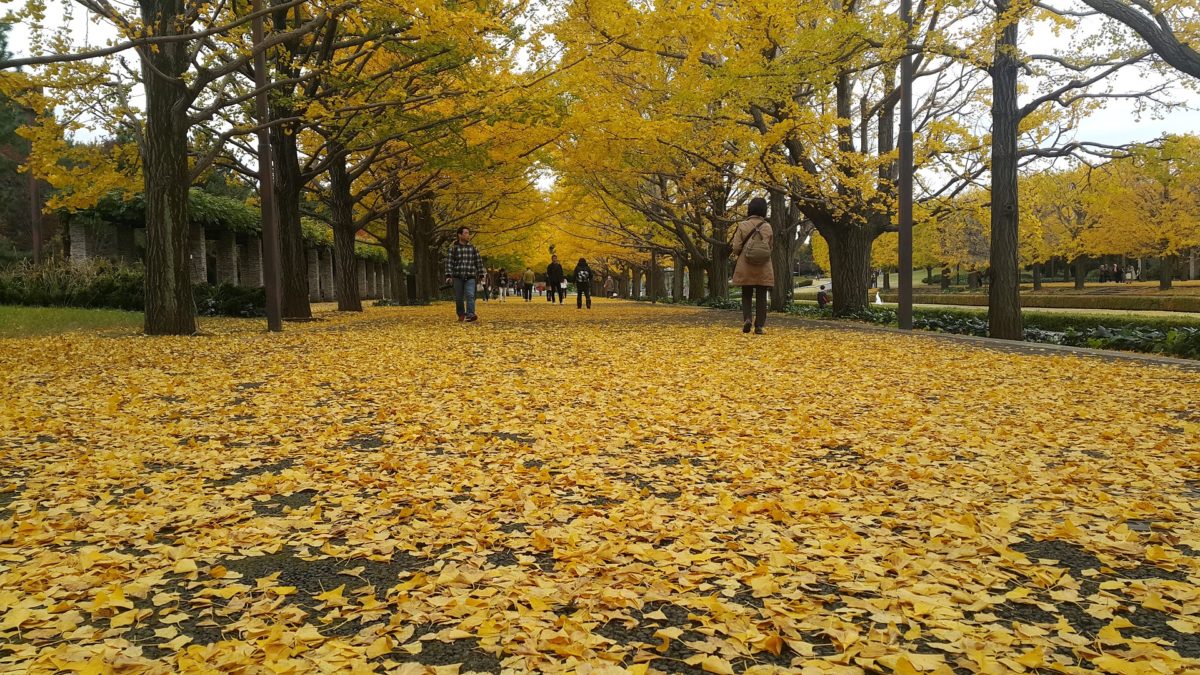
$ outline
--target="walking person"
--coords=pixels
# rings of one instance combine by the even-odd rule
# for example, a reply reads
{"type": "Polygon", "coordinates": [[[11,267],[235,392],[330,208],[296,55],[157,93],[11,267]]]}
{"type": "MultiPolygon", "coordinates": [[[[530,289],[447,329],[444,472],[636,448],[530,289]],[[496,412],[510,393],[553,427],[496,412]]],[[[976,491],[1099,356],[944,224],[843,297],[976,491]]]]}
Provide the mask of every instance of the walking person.
{"type": "Polygon", "coordinates": [[[478,320],[475,309],[476,280],[484,270],[481,257],[477,248],[470,243],[471,233],[468,227],[463,226],[458,229],[456,242],[452,245],[446,257],[445,270],[446,282],[453,285],[458,321],[474,322],[478,320]]]}
{"type": "Polygon", "coordinates": [[[585,258],[581,257],[572,273],[573,280],[576,286],[577,298],[577,309],[582,309],[584,296],[586,296],[586,307],[590,310],[592,301],[591,296],[591,284],[593,274],[585,258]]]}
{"type": "Polygon", "coordinates": [[[731,283],[742,287],[743,334],[751,331],[751,301],[756,302],[753,326],[755,334],[764,334],[767,306],[767,291],[774,285],[774,275],[771,254],[773,243],[773,231],[766,219],[768,207],[766,199],[758,197],[751,200],[748,207],[748,218],[737,224],[732,241],[732,253],[737,259],[731,283]]]}
{"type": "Polygon", "coordinates": [[[527,267],[522,276],[523,292],[524,300],[531,303],[533,290],[535,283],[535,275],[533,271],[530,267],[527,267]]]}
{"type": "Polygon", "coordinates": [[[605,297],[610,298],[615,297],[615,283],[612,277],[608,276],[605,280],[603,286],[603,290],[605,297]]]}
{"type": "Polygon", "coordinates": [[[497,272],[497,280],[498,298],[500,302],[504,302],[508,294],[510,280],[508,278],[506,271],[501,267],[497,272]]]}
{"type": "Polygon", "coordinates": [[[558,261],[557,255],[552,255],[552,261],[547,269],[547,285],[549,302],[554,303],[555,292],[558,296],[559,304],[562,304],[565,293],[565,284],[566,282],[562,266],[558,261]]]}

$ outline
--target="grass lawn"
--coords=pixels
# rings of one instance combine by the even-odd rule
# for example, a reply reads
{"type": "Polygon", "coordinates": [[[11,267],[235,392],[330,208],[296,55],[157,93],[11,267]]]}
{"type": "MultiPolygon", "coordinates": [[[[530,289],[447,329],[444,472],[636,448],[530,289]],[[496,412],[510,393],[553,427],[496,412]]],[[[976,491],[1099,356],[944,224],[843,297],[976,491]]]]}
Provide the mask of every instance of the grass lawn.
{"type": "Polygon", "coordinates": [[[139,329],[143,321],[143,313],[103,309],[87,309],[52,307],[32,307],[0,305],[0,338],[37,336],[84,330],[93,331],[139,329]]]}
{"type": "Polygon", "coordinates": [[[201,320],[202,336],[152,338],[79,332],[26,339],[0,353],[0,672],[308,672],[837,673],[1200,673],[1200,418],[1195,399],[1200,373],[1179,368],[1061,354],[1011,353],[936,338],[769,319],[766,336],[744,335],[736,313],[597,299],[591,311],[541,302],[481,303],[479,324],[456,323],[451,305],[375,308],[359,314],[320,311],[317,320],[267,334],[260,320],[201,320]]]}

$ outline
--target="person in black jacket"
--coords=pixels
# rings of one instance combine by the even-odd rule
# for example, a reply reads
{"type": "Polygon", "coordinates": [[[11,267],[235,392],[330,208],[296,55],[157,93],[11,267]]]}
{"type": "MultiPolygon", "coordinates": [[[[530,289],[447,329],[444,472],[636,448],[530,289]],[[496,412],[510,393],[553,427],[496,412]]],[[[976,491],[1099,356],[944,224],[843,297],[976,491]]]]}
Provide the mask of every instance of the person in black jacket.
{"type": "Polygon", "coordinates": [[[586,295],[586,301],[587,307],[590,311],[591,305],[591,286],[593,274],[586,260],[581,257],[572,273],[572,279],[576,286],[577,294],[577,309],[583,308],[583,299],[586,295]]]}
{"type": "Polygon", "coordinates": [[[555,292],[557,293],[559,304],[562,304],[565,295],[562,283],[565,279],[563,268],[559,262],[557,255],[552,255],[552,261],[547,269],[547,285],[549,302],[554,303],[555,292]]]}

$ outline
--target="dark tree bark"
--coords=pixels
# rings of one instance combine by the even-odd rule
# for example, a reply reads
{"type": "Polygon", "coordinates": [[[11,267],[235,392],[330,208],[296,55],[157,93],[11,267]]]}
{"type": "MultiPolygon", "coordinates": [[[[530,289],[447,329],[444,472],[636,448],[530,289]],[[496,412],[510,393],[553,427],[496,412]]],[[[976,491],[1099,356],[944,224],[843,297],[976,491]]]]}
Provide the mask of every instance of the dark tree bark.
{"type": "Polygon", "coordinates": [[[357,275],[359,262],[355,253],[355,239],[356,229],[354,217],[351,180],[347,168],[345,151],[335,142],[330,144],[332,159],[329,167],[330,187],[330,204],[334,237],[335,287],[339,311],[362,311],[357,275]]]}
{"type": "Polygon", "coordinates": [[[890,281],[890,272],[886,270],[881,270],[882,282],[882,290],[891,290],[890,281]]]}
{"type": "Polygon", "coordinates": [[[620,268],[619,273],[616,279],[617,291],[619,297],[623,299],[629,299],[631,282],[630,277],[630,268],[626,265],[622,264],[620,268]]]}
{"type": "Polygon", "coordinates": [[[709,296],[715,298],[727,298],[729,294],[729,268],[728,245],[714,245],[712,255],[709,261],[709,268],[707,276],[709,296]]]}
{"type": "Polygon", "coordinates": [[[1185,39],[1180,39],[1166,16],[1158,13],[1152,14],[1143,11],[1153,7],[1152,3],[1133,2],[1129,3],[1119,0],[1082,0],[1085,4],[1134,30],[1162,60],[1181,72],[1200,79],[1200,53],[1185,39]]]}
{"type": "Polygon", "coordinates": [[[1174,271],[1178,263],[1178,255],[1172,254],[1172,255],[1160,257],[1159,278],[1159,290],[1168,290],[1172,288],[1174,271]]]}
{"type": "Polygon", "coordinates": [[[672,254],[672,262],[673,268],[671,284],[671,298],[673,302],[678,302],[682,300],[684,295],[684,256],[678,252],[672,254]]]}
{"type": "Polygon", "coordinates": [[[644,273],[642,267],[634,266],[632,270],[632,279],[631,298],[638,301],[641,297],[641,287],[644,273]]]}
{"type": "Polygon", "coordinates": [[[990,337],[1014,340],[1024,339],[1019,294],[1017,148],[1019,117],[1017,94],[1018,64],[1016,50],[1018,26],[1015,17],[1007,16],[1012,0],[996,0],[996,20],[1007,22],[996,45],[994,62],[991,72],[993,87],[992,120],[992,187],[990,267],[992,280],[989,289],[989,333],[990,337]]]}
{"type": "Polygon", "coordinates": [[[689,278],[689,300],[695,301],[699,301],[703,299],[705,295],[705,261],[695,257],[691,257],[688,261],[687,267],[689,278]]]}
{"type": "Polygon", "coordinates": [[[401,215],[399,206],[388,211],[385,217],[386,231],[385,247],[388,259],[387,268],[387,278],[392,300],[400,304],[409,304],[406,280],[400,245],[400,223],[401,215]]]}
{"type": "Polygon", "coordinates": [[[845,227],[838,225],[817,225],[818,231],[826,239],[829,249],[833,290],[833,313],[837,316],[845,316],[865,309],[868,303],[868,275],[870,267],[872,245],[876,236],[872,229],[866,225],[858,227],[845,227]]]}
{"type": "Polygon", "coordinates": [[[1032,266],[1033,288],[1034,291],[1040,291],[1042,288],[1041,263],[1034,263],[1032,266]]]}
{"type": "Polygon", "coordinates": [[[438,254],[434,218],[432,204],[428,199],[421,199],[411,204],[408,210],[408,226],[413,249],[413,268],[416,281],[417,299],[422,302],[428,302],[437,297],[440,282],[443,277],[438,268],[438,254]]]}
{"type": "Polygon", "coordinates": [[[799,215],[791,206],[790,200],[784,192],[771,190],[769,194],[769,217],[774,236],[771,260],[774,273],[774,285],[771,291],[770,306],[771,311],[781,312],[793,302],[794,285],[792,275],[792,262],[795,256],[797,227],[799,223],[799,215]]]}
{"type": "MultiPolygon", "coordinates": [[[[279,125],[271,129],[270,139],[275,157],[276,172],[274,186],[279,224],[281,259],[281,271],[282,317],[290,319],[308,319],[312,317],[309,299],[307,264],[301,221],[300,201],[305,182],[300,166],[296,138],[296,129],[291,126],[279,125]]],[[[292,116],[292,110],[274,108],[272,114],[275,119],[292,116]]]]}
{"type": "Polygon", "coordinates": [[[1081,290],[1085,288],[1086,272],[1086,264],[1087,260],[1085,256],[1081,255],[1074,260],[1073,265],[1074,289],[1081,290]]]}
{"type": "MultiPolygon", "coordinates": [[[[191,99],[182,76],[188,69],[188,43],[180,40],[142,51],[142,71],[146,102],[146,121],[142,151],[147,231],[146,236],[145,303],[144,331],[152,335],[190,335],[196,332],[195,310],[190,277],[188,237],[190,227],[188,192],[190,179],[188,161],[188,122],[185,114],[191,99]]],[[[142,20],[157,36],[178,35],[185,7],[182,0],[139,0],[142,20]]]]}

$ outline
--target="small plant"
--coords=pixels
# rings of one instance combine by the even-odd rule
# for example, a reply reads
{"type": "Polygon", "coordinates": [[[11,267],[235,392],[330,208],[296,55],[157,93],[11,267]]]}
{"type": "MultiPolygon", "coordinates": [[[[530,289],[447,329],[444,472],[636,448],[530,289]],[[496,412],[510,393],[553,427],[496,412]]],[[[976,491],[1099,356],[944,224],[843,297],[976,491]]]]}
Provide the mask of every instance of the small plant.
{"type": "Polygon", "coordinates": [[[247,288],[226,284],[215,285],[199,284],[194,287],[194,297],[198,316],[227,316],[248,318],[265,316],[265,289],[261,287],[255,288],[247,288]]]}

